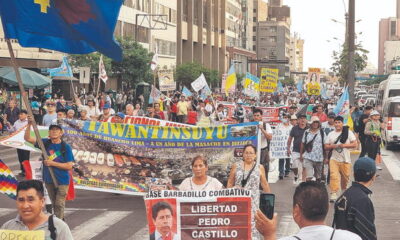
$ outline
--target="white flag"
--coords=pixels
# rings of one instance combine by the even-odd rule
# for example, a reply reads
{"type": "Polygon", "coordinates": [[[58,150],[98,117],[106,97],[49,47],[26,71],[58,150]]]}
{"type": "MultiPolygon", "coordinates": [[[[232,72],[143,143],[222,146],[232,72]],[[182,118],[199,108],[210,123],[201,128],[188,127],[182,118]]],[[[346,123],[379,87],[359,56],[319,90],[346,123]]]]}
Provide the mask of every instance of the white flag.
{"type": "Polygon", "coordinates": [[[197,92],[205,87],[207,84],[204,74],[202,73],[196,80],[191,83],[192,88],[197,92]]]}
{"type": "Polygon", "coordinates": [[[105,83],[107,82],[108,78],[105,68],[103,61],[103,55],[101,55],[99,63],[99,78],[105,83]]]}
{"type": "Polygon", "coordinates": [[[158,53],[156,52],[153,56],[151,63],[151,68],[153,72],[157,67],[158,63],[158,53]]]}

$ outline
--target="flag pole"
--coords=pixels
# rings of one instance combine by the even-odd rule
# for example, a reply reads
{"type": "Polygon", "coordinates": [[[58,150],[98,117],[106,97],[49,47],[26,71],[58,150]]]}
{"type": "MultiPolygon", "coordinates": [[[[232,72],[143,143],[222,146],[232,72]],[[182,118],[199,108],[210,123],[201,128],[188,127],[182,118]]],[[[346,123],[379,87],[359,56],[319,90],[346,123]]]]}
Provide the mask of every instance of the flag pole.
{"type": "MultiPolygon", "coordinates": [[[[156,79],[157,69],[157,65],[155,69],[153,72],[153,85],[155,89],[156,87],[156,79]]],[[[153,104],[152,105],[154,110],[155,101],[155,98],[153,95],[153,104]]]]}
{"type": "MultiPolygon", "coordinates": [[[[42,152],[44,159],[48,159],[48,155],[41,137],[35,120],[33,117],[33,113],[23,85],[22,81],[18,67],[15,57],[10,39],[6,39],[7,44],[11,59],[12,65],[16,74],[16,76],[21,94],[22,99],[24,103],[28,113],[32,118],[32,125],[36,138],[36,140],[42,152]]],[[[53,167],[48,167],[51,177],[55,186],[55,188],[58,188],[58,182],[53,171],[53,167]]]]}

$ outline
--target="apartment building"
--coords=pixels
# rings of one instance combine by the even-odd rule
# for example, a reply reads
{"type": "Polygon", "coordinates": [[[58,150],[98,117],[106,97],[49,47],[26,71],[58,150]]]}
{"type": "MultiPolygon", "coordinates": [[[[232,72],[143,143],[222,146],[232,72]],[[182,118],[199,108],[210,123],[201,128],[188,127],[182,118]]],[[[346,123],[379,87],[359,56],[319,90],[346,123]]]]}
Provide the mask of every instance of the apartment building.
{"type": "Polygon", "coordinates": [[[303,64],[304,44],[304,40],[299,37],[298,33],[295,33],[291,36],[290,41],[290,61],[289,59],[290,72],[303,72],[303,64]]]}

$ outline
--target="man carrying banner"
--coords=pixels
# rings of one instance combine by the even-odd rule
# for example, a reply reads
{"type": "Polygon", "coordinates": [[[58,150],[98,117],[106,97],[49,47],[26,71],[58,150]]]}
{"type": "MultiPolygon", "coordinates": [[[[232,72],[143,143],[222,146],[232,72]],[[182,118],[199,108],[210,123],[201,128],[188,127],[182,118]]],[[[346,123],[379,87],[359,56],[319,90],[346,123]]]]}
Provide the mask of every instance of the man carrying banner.
{"type": "Polygon", "coordinates": [[[174,216],[172,208],[170,204],[166,202],[158,202],[152,206],[152,217],[156,230],[152,233],[150,235],[150,240],[176,240],[180,239],[180,237],[172,231],[173,222],[174,216]]]}
{"type": "Polygon", "coordinates": [[[69,240],[74,239],[67,224],[55,216],[47,216],[42,210],[45,204],[43,183],[38,180],[27,180],[19,183],[17,187],[17,196],[16,205],[18,212],[18,216],[15,218],[3,224],[0,229],[26,231],[37,231],[41,230],[45,232],[45,239],[69,240]]]}
{"type": "Polygon", "coordinates": [[[269,163],[270,161],[269,154],[269,144],[272,138],[273,131],[269,123],[263,122],[262,115],[262,110],[260,109],[254,109],[253,113],[253,117],[255,122],[259,122],[259,128],[261,131],[261,151],[260,164],[264,165],[265,171],[265,175],[268,182],[269,163]]]}
{"type": "MultiPolygon", "coordinates": [[[[49,127],[49,139],[42,139],[49,157],[49,158],[43,161],[43,179],[44,181],[51,200],[55,215],[60,219],[64,219],[64,211],[66,198],[69,187],[70,179],[69,171],[72,169],[74,160],[72,149],[69,145],[62,141],[63,130],[59,124],[51,124],[49,127]],[[49,167],[53,167],[54,174],[58,183],[58,187],[56,188],[50,175],[49,167]]],[[[36,138],[30,135],[32,122],[32,116],[28,116],[28,124],[25,133],[24,140],[32,144],[36,144],[36,138]]]]}

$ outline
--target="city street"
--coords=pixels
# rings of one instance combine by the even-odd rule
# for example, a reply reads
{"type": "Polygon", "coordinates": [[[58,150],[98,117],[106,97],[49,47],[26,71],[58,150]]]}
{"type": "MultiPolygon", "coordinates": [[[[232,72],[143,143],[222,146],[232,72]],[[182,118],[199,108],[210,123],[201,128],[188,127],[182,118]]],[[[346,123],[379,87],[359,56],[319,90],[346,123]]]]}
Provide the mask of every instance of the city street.
{"type": "MultiPolygon", "coordinates": [[[[147,226],[144,204],[142,197],[137,197],[107,193],[78,190],[76,192],[76,200],[67,202],[66,221],[69,225],[76,240],[87,240],[92,239],[96,240],[115,239],[145,239],[148,237],[147,226]]],[[[375,208],[377,230],[379,239],[385,240],[394,239],[400,235],[400,211],[394,211],[393,206],[400,196],[400,147],[392,151],[382,150],[385,165],[383,170],[379,172],[379,176],[372,188],[373,193],[372,198],[375,208]]],[[[292,197],[295,187],[292,183],[292,179],[287,179],[277,182],[277,172],[272,172],[270,179],[272,191],[277,195],[276,210],[279,216],[278,237],[289,235],[298,232],[298,227],[294,222],[291,214],[292,202],[292,197]]],[[[14,205],[14,201],[2,194],[0,197],[0,226],[6,221],[16,216],[16,211],[14,205]]],[[[0,157],[13,171],[18,170],[17,158],[15,149],[0,146],[0,157]]],[[[328,220],[329,225],[332,221],[332,208],[328,220]]],[[[274,161],[272,169],[276,169],[276,161],[274,161]]],[[[39,154],[34,154],[31,158],[37,158],[39,154]]],[[[357,157],[353,154],[353,160],[357,157]]]]}

